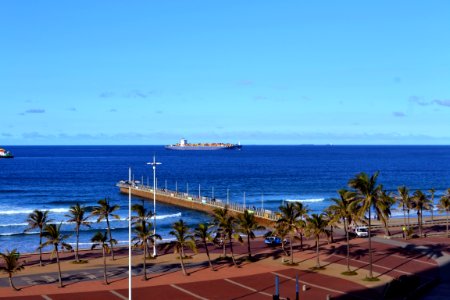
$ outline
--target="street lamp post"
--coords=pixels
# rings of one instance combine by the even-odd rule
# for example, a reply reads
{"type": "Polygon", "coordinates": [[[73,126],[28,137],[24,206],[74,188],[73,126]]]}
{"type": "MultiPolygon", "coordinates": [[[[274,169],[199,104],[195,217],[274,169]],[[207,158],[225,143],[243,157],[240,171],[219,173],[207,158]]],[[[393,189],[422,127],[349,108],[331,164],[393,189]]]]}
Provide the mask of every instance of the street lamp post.
{"type": "Polygon", "coordinates": [[[128,209],[129,209],[128,219],[129,225],[128,223],[129,229],[128,236],[129,242],[128,240],[129,252],[128,270],[129,274],[129,299],[132,299],[132,264],[131,260],[132,256],[131,237],[131,168],[129,168],[129,179],[128,183],[129,191],[129,201],[128,205],[129,205],[128,209]]]}
{"type": "MultiPolygon", "coordinates": [[[[153,156],[153,162],[149,162],[146,164],[151,165],[152,165],[153,169],[153,179],[154,183],[153,188],[154,211],[153,209],[154,219],[153,225],[154,227],[154,236],[155,236],[156,236],[156,165],[160,165],[161,164],[160,162],[156,162],[155,156],[153,156]]],[[[156,242],[153,243],[153,244],[153,257],[156,257],[157,254],[156,249],[156,242]]],[[[155,237],[154,238],[155,241],[156,241],[155,237]]]]}

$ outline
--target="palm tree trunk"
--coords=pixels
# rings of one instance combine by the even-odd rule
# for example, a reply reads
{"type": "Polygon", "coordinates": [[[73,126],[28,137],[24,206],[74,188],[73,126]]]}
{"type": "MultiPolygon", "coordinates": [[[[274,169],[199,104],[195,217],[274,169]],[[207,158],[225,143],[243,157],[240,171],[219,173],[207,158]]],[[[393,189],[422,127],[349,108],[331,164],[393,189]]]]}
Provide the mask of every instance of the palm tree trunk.
{"type": "Polygon", "coordinates": [[[232,244],[232,238],[233,237],[229,236],[229,240],[230,250],[232,258],[232,259],[234,266],[237,266],[237,264],[235,260],[234,255],[232,244]]]}
{"type": "Polygon", "coordinates": [[[290,264],[291,264],[295,263],[292,261],[294,261],[293,254],[293,245],[292,247],[293,241],[293,236],[291,232],[290,234],[290,253],[291,259],[290,264]]]}
{"type": "Polygon", "coordinates": [[[223,235],[222,238],[223,255],[224,259],[226,256],[226,246],[225,239],[226,241],[225,236],[226,235],[223,235]]]}
{"type": "Polygon", "coordinates": [[[388,219],[386,219],[383,215],[381,218],[383,225],[385,233],[385,236],[390,236],[390,233],[388,223],[388,219]]]}
{"type": "Polygon", "coordinates": [[[316,251],[317,255],[316,268],[320,268],[319,253],[319,236],[317,236],[316,239],[316,251]]]}
{"type": "Polygon", "coordinates": [[[300,238],[301,246],[300,244],[301,248],[300,246],[302,252],[303,250],[303,232],[300,232],[300,238]]]}
{"type": "Polygon", "coordinates": [[[76,245],[75,258],[76,262],[79,262],[79,257],[78,253],[79,247],[79,226],[77,223],[76,230],[76,245]]]}
{"type": "Polygon", "coordinates": [[[247,238],[248,250],[248,258],[251,259],[252,257],[250,243],[250,236],[251,235],[247,234],[247,238]]]}
{"type": "Polygon", "coordinates": [[[61,269],[60,267],[59,254],[57,245],[55,245],[56,258],[57,258],[58,271],[59,287],[63,288],[62,281],[61,269]]]}
{"type": "Polygon", "coordinates": [[[107,275],[106,264],[106,258],[105,245],[102,245],[103,255],[104,271],[104,276],[105,284],[108,285],[107,275]]]}
{"type": "Polygon", "coordinates": [[[144,276],[144,280],[148,280],[146,270],[146,266],[147,250],[147,241],[148,240],[144,239],[144,251],[143,266],[144,276]]]}
{"type": "Polygon", "coordinates": [[[39,265],[42,266],[42,237],[43,231],[42,233],[42,228],[40,228],[40,234],[39,238],[40,236],[39,245],[39,265]]]}
{"type": "Polygon", "coordinates": [[[449,236],[449,216],[448,218],[449,213],[448,215],[449,210],[446,210],[446,233],[448,238],[449,236]]]}
{"type": "Polygon", "coordinates": [[[349,248],[350,244],[349,246],[349,236],[346,223],[346,218],[344,218],[344,227],[346,235],[347,247],[347,271],[350,272],[349,263],[349,257],[350,253],[349,248]]]}
{"type": "Polygon", "coordinates": [[[423,235],[423,207],[421,207],[420,210],[420,224],[421,238],[423,235]]]}
{"type": "Polygon", "coordinates": [[[411,210],[407,209],[408,215],[408,231],[410,227],[410,211],[411,210]]]}
{"type": "Polygon", "coordinates": [[[406,241],[407,237],[407,231],[403,229],[406,229],[406,213],[404,204],[403,203],[403,207],[404,221],[404,228],[402,228],[402,231],[404,235],[404,238],[406,241]]]}
{"type": "Polygon", "coordinates": [[[184,257],[183,251],[183,247],[179,247],[180,260],[182,271],[185,276],[187,276],[187,275],[184,264],[183,255],[184,257]]]}
{"type": "Polygon", "coordinates": [[[330,225],[330,237],[331,243],[334,243],[333,230],[333,225],[330,225]]]}
{"type": "Polygon", "coordinates": [[[113,248],[112,235],[110,227],[108,215],[106,218],[107,225],[107,229],[110,241],[110,246],[112,258],[113,261],[114,259],[114,252],[113,248]]]}
{"type": "Polygon", "coordinates": [[[420,218],[420,210],[418,210],[417,215],[418,222],[419,236],[420,238],[422,235],[421,231],[420,218]]]}
{"type": "Polygon", "coordinates": [[[372,255],[371,238],[371,207],[369,207],[369,224],[368,229],[369,247],[369,278],[373,278],[372,265],[372,255]]]}
{"type": "Polygon", "coordinates": [[[21,289],[16,288],[13,283],[12,278],[12,273],[9,273],[8,276],[10,286],[13,290],[18,291],[21,289]]]}
{"type": "Polygon", "coordinates": [[[207,244],[207,242],[205,238],[203,241],[205,248],[206,254],[208,259],[209,265],[212,271],[213,270],[214,272],[214,268],[211,261],[209,251],[207,244]]]}

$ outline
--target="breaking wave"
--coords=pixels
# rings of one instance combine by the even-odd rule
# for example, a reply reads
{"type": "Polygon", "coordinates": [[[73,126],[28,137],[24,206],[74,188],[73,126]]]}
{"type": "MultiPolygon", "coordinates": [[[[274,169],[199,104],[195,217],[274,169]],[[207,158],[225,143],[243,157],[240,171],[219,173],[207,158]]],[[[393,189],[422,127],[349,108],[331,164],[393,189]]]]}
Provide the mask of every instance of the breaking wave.
{"type": "Polygon", "coordinates": [[[284,201],[291,202],[301,202],[308,203],[321,202],[325,200],[325,198],[312,198],[310,199],[287,199],[284,201]]]}

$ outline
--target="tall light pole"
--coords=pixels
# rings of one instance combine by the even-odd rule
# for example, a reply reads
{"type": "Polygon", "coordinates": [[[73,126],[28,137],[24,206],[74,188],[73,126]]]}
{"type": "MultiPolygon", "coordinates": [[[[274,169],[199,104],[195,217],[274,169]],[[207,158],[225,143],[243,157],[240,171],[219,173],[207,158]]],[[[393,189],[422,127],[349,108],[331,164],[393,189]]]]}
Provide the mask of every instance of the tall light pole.
{"type": "Polygon", "coordinates": [[[132,256],[131,239],[131,194],[131,168],[129,168],[129,215],[128,217],[129,221],[129,242],[129,260],[128,264],[129,264],[128,268],[129,276],[129,299],[132,299],[132,267],[131,260],[132,256]]]}
{"type": "MultiPolygon", "coordinates": [[[[156,236],[156,165],[160,165],[161,164],[160,162],[156,162],[156,159],[154,155],[153,157],[153,162],[149,162],[146,164],[151,165],[152,165],[153,169],[153,179],[154,183],[153,188],[154,211],[153,209],[154,219],[153,225],[154,227],[154,236],[156,236]]],[[[156,242],[154,242],[153,245],[153,257],[156,257],[157,254],[156,249],[156,242]]],[[[156,241],[155,237],[154,240],[156,241]]]]}

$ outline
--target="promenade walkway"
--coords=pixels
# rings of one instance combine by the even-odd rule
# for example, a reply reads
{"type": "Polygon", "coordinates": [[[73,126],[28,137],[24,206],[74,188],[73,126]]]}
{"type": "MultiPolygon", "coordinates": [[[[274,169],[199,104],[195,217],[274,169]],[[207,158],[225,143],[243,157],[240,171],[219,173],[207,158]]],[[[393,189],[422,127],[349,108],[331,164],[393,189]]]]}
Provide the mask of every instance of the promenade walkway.
{"type": "MultiPolygon", "coordinates": [[[[368,283],[361,280],[368,274],[367,239],[352,239],[351,267],[359,272],[357,276],[346,277],[339,274],[345,269],[346,261],[344,251],[345,243],[341,241],[329,245],[323,241],[321,245],[321,262],[327,269],[313,272],[309,268],[315,264],[315,249],[310,241],[306,241],[303,252],[297,249],[295,253],[295,260],[299,265],[295,267],[283,265],[280,261],[283,256],[280,249],[266,247],[260,239],[253,244],[254,255],[258,258],[258,262],[250,263],[245,261],[246,245],[235,244],[236,255],[240,263],[240,268],[233,267],[227,261],[216,262],[216,273],[208,269],[204,256],[192,254],[193,258],[187,261],[187,266],[190,276],[183,276],[176,258],[171,253],[160,256],[161,261],[153,263],[149,262],[148,272],[151,279],[147,281],[142,280],[142,270],[138,262],[132,272],[141,275],[133,277],[133,300],[150,299],[271,299],[274,289],[275,275],[280,279],[280,294],[282,298],[295,299],[295,277],[299,275],[300,285],[300,299],[367,299],[381,299],[385,284],[393,278],[403,275],[419,274],[422,283],[438,277],[440,272],[448,276],[448,272],[438,267],[448,268],[448,253],[442,254],[438,247],[431,249],[416,244],[429,238],[404,242],[400,240],[374,237],[373,243],[374,251],[374,271],[381,281],[377,283],[368,283]]],[[[0,299],[69,299],[127,299],[127,270],[119,267],[109,268],[112,283],[108,287],[102,283],[101,269],[79,270],[73,273],[63,272],[67,277],[66,287],[62,289],[57,288],[55,273],[44,273],[36,274],[42,282],[28,283],[19,275],[13,280],[24,289],[17,293],[5,287],[0,287],[0,299]],[[122,271],[114,275],[115,270],[122,271]]],[[[437,238],[433,244],[443,244],[442,249],[449,246],[442,238],[437,238]]],[[[212,248],[212,257],[219,257],[221,248],[212,248]]],[[[24,275],[32,280],[34,276],[24,275]]]]}

